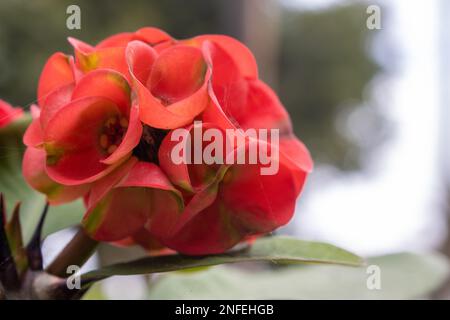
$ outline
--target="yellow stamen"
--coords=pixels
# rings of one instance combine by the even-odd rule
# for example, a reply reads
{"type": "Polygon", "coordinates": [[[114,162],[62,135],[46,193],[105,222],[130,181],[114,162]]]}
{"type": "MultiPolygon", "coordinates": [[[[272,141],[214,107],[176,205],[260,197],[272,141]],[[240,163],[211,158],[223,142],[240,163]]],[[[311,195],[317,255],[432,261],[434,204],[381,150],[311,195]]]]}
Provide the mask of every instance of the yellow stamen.
{"type": "Polygon", "coordinates": [[[103,149],[107,149],[108,148],[108,144],[109,144],[108,138],[106,134],[102,134],[100,137],[100,145],[103,149]]]}
{"type": "Polygon", "coordinates": [[[117,120],[115,117],[112,117],[107,120],[105,125],[108,126],[115,124],[117,120]]]}
{"type": "Polygon", "coordinates": [[[127,128],[129,123],[127,119],[123,117],[120,119],[120,124],[123,128],[127,128]]]}

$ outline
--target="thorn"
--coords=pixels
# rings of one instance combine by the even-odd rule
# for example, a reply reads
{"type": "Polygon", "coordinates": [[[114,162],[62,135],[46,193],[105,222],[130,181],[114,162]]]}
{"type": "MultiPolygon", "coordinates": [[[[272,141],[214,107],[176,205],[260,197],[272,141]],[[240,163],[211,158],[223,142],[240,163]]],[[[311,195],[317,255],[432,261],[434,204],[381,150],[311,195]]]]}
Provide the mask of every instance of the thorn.
{"type": "Polygon", "coordinates": [[[41,243],[42,231],[45,220],[49,207],[49,203],[47,202],[43,211],[41,215],[40,219],[32,237],[26,249],[28,259],[29,267],[32,270],[38,271],[43,269],[43,261],[41,249],[41,243]]]}
{"type": "Polygon", "coordinates": [[[14,208],[12,216],[10,221],[13,223],[21,224],[20,223],[20,212],[21,202],[17,202],[14,208]]]}
{"type": "Polygon", "coordinates": [[[5,227],[6,233],[10,241],[10,248],[13,252],[19,248],[23,247],[22,242],[22,237],[20,217],[20,211],[21,203],[17,202],[10,219],[9,222],[6,223],[5,227]]]}
{"type": "Polygon", "coordinates": [[[12,256],[10,247],[6,232],[6,211],[3,194],[0,193],[0,254],[0,282],[6,291],[7,290],[17,289],[20,284],[19,279],[16,268],[15,262],[12,256]]]}
{"type": "Polygon", "coordinates": [[[11,253],[15,261],[17,272],[20,278],[27,267],[28,263],[25,249],[23,246],[23,241],[20,217],[20,211],[21,203],[17,202],[11,217],[5,226],[6,232],[9,242],[11,253]]]}

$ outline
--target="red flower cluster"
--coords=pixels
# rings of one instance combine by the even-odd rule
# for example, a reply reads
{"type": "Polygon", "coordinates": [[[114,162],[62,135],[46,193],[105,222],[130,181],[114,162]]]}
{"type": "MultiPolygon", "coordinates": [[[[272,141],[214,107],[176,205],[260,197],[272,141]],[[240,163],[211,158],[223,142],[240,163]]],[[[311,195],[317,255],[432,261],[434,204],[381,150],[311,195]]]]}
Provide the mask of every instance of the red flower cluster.
{"type": "MultiPolygon", "coordinates": [[[[87,209],[82,223],[89,235],[97,240],[120,243],[137,243],[149,249],[167,247],[182,253],[195,255],[219,253],[252,236],[269,232],[287,223],[293,215],[295,202],[312,167],[312,161],[306,148],[293,134],[289,117],[275,93],[259,79],[255,59],[249,50],[235,39],[220,35],[204,35],[185,40],[176,40],[158,28],[144,28],[132,33],[123,33],[112,36],[93,46],[74,39],[69,39],[75,50],[74,58],[58,52],[50,57],[41,74],[38,90],[38,104],[33,121],[23,138],[27,147],[23,163],[23,172],[30,186],[47,195],[50,203],[57,204],[84,197],[87,209]],[[220,129],[280,129],[278,172],[273,175],[260,175],[260,164],[175,164],[170,157],[174,144],[169,137],[172,130],[179,128],[191,129],[194,120],[201,120],[206,126],[220,129]]],[[[246,146],[264,143],[257,140],[246,139],[246,146]]]]}

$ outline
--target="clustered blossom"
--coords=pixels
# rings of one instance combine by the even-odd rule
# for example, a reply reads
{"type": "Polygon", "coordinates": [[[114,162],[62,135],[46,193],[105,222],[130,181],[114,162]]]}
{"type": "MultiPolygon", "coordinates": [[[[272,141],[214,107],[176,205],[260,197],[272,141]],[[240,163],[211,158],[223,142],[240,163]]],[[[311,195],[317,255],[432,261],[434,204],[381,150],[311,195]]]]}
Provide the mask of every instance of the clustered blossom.
{"type": "MultiPolygon", "coordinates": [[[[32,106],[33,120],[23,139],[27,147],[23,161],[23,173],[28,183],[35,189],[45,194],[51,204],[60,204],[83,197],[87,209],[82,224],[89,235],[96,240],[124,244],[139,244],[150,250],[167,248],[186,254],[196,255],[220,253],[241,242],[271,231],[287,223],[294,213],[295,202],[312,167],[312,161],[305,146],[293,135],[289,116],[273,91],[259,79],[256,62],[250,50],[235,39],[220,35],[204,35],[185,40],[177,40],[157,28],[144,28],[132,33],[122,33],[109,37],[95,46],[70,38],[74,51],[73,57],[57,52],[49,58],[43,69],[38,85],[38,106],[32,106]],[[178,128],[192,129],[194,121],[201,121],[207,128],[228,129],[279,129],[280,135],[278,163],[278,172],[273,175],[260,175],[261,164],[175,164],[170,157],[174,144],[169,133],[178,128]]],[[[259,145],[267,142],[247,138],[245,148],[253,144],[259,145]]]]}

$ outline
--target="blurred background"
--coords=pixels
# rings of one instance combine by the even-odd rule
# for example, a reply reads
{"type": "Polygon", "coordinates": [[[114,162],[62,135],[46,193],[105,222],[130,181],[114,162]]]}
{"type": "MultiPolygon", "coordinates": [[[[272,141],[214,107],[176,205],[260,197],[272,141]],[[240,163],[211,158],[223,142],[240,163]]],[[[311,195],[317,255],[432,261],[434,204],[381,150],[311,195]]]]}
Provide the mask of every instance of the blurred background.
{"type": "MultiPolygon", "coordinates": [[[[450,210],[450,62],[450,2],[445,0],[417,1],[398,0],[390,1],[300,0],[180,0],[152,1],[74,0],[52,1],[0,0],[0,97],[17,105],[27,107],[35,100],[38,75],[45,61],[55,51],[72,52],[65,38],[72,36],[93,44],[109,35],[124,31],[133,31],[145,26],[157,26],[179,39],[206,33],[222,33],[238,38],[250,47],[255,54],[262,78],[274,88],[291,115],[297,136],[305,142],[312,154],[316,167],[298,204],[295,219],[279,232],[304,238],[331,242],[365,256],[403,251],[437,249],[450,256],[448,225],[450,210]],[[76,3],[81,9],[81,30],[67,30],[66,25],[66,7],[76,3]],[[381,29],[370,30],[366,24],[368,6],[376,4],[381,8],[381,29]]],[[[141,287],[142,283],[135,277],[118,279],[141,287]]],[[[47,243],[47,251],[55,251],[59,242],[47,243]]]]}

